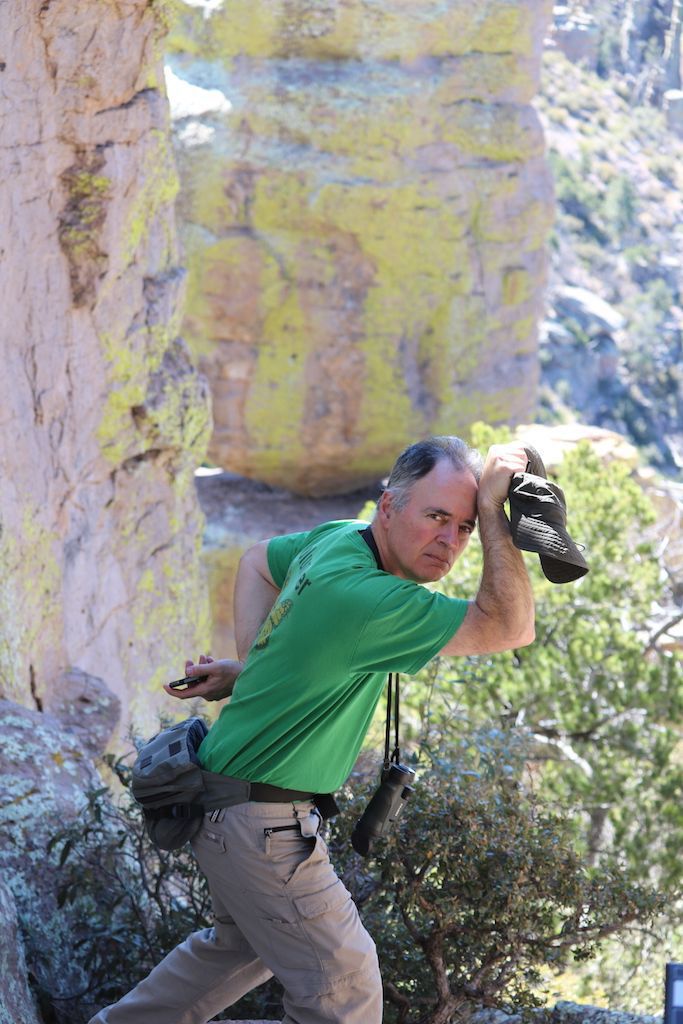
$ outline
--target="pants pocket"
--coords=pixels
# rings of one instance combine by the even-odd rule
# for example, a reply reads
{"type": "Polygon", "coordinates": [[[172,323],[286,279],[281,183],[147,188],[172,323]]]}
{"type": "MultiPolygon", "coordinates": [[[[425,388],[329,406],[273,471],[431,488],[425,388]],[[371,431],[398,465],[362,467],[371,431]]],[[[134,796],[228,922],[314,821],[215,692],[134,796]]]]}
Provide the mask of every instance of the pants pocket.
{"type": "Polygon", "coordinates": [[[202,825],[192,841],[192,846],[196,855],[200,855],[202,851],[215,854],[222,854],[227,852],[227,846],[224,835],[221,832],[211,829],[210,826],[202,825]]]}
{"type": "Polygon", "coordinates": [[[266,960],[273,971],[294,992],[323,991],[340,978],[368,967],[376,958],[374,943],[363,926],[349,892],[338,878],[322,889],[312,893],[272,896],[253,893],[253,915],[262,940],[269,948],[266,960]]]}
{"type": "Polygon", "coordinates": [[[376,960],[375,944],[362,924],[356,907],[349,892],[338,878],[335,883],[319,892],[294,897],[293,902],[303,930],[315,950],[325,977],[331,982],[364,969],[376,960]]]}
{"type": "Polygon", "coordinates": [[[297,829],[274,832],[265,835],[265,855],[277,878],[286,885],[291,880],[302,864],[309,860],[316,847],[316,837],[303,837],[297,829]]]}

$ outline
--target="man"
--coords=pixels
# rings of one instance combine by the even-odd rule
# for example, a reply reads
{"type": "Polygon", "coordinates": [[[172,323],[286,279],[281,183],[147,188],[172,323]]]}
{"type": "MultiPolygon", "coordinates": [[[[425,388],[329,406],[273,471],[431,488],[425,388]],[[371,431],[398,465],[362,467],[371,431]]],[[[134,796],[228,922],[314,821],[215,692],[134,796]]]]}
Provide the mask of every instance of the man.
{"type": "Polygon", "coordinates": [[[199,749],[204,769],[253,783],[250,801],[207,814],[192,847],[211,889],[216,925],[189,937],[128,995],[93,1018],[92,1024],[202,1024],[274,973],[284,987],[285,1024],[381,1024],[382,990],[375,948],[345,887],[335,874],[318,831],[320,818],[311,796],[337,790],[352,769],[389,671],[415,673],[435,655],[483,654],[528,645],[534,638],[533,595],[520,552],[513,545],[503,508],[512,474],[526,470],[527,456],[519,443],[491,447],[482,470],[480,456],[457,438],[441,437],[411,445],[396,462],[370,528],[358,521],[324,524],[309,532],[274,538],[250,548],[240,562],[235,589],[235,624],[238,661],[216,661],[204,655],[184,667],[199,681],[184,693],[166,688],[173,697],[215,700],[234,694],[199,749]],[[475,600],[450,599],[418,585],[443,578],[465,548],[478,521],[483,551],[483,574],[475,600]]]}

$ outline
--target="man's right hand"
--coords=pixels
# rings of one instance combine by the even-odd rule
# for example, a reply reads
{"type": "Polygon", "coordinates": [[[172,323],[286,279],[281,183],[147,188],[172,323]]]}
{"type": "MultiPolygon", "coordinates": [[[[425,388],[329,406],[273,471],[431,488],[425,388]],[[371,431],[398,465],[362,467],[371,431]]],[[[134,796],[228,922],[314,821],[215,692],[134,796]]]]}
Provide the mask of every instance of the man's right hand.
{"type": "Polygon", "coordinates": [[[504,444],[492,445],[487,455],[479,484],[477,498],[479,512],[490,510],[496,511],[503,507],[507,498],[511,479],[514,474],[525,471],[527,464],[528,458],[523,445],[518,441],[504,444]]]}
{"type": "Polygon", "coordinates": [[[459,628],[441,650],[441,654],[457,656],[485,654],[524,647],[534,641],[534,601],[529,579],[521,552],[514,547],[504,507],[512,475],[526,470],[528,458],[521,442],[491,446],[486,458],[477,493],[478,523],[483,552],[483,570],[478,592],[459,628]]]}
{"type": "Polygon", "coordinates": [[[185,663],[185,675],[189,677],[196,677],[198,682],[182,690],[164,684],[164,688],[167,693],[177,699],[184,700],[196,697],[201,697],[208,701],[221,700],[231,695],[235,682],[243,667],[242,661],[226,659],[216,660],[210,656],[201,654],[197,663],[188,659],[185,663]]]}

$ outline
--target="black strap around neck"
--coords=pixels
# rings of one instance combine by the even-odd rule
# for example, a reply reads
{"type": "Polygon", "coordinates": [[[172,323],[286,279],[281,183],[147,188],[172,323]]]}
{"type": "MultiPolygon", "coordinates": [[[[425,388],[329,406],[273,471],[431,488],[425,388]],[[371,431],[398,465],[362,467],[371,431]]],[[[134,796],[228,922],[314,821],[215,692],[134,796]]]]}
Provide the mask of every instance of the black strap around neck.
{"type": "Polygon", "coordinates": [[[377,566],[380,571],[385,571],[381,559],[379,552],[372,530],[371,526],[369,526],[361,531],[360,534],[372,552],[374,556],[377,566]]]}
{"type": "MultiPolygon", "coordinates": [[[[399,673],[389,673],[388,680],[387,707],[385,737],[384,768],[388,769],[392,763],[399,763],[400,759],[399,728],[399,673]],[[393,752],[390,753],[391,739],[392,695],[393,695],[394,728],[395,742],[393,752]],[[395,689],[394,686],[394,675],[395,677],[395,689]]],[[[373,554],[378,567],[381,571],[385,572],[371,526],[359,532],[373,554]]]]}
{"type": "Polygon", "coordinates": [[[389,768],[392,762],[398,764],[400,760],[399,729],[399,674],[389,673],[388,680],[387,709],[386,719],[385,738],[384,766],[385,770],[389,768]],[[394,715],[395,745],[392,753],[390,753],[391,720],[392,704],[392,685],[395,674],[394,706],[394,715]]]}

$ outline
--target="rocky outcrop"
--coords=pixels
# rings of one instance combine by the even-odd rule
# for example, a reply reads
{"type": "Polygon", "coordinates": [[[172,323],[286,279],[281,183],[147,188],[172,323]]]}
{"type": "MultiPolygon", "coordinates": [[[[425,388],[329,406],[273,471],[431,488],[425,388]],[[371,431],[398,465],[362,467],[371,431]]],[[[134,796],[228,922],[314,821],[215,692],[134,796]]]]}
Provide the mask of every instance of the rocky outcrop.
{"type": "Polygon", "coordinates": [[[636,1014],[625,1010],[611,1010],[601,1007],[578,1004],[567,1001],[559,1001],[552,1011],[552,1024],[660,1024],[662,1016],[636,1014]]]}
{"type": "Polygon", "coordinates": [[[0,216],[4,226],[0,270],[0,301],[3,311],[0,344],[4,389],[0,420],[0,458],[3,468],[3,497],[0,515],[0,620],[0,694],[42,708],[62,673],[74,667],[104,681],[143,729],[155,724],[161,680],[181,670],[183,657],[205,641],[208,614],[196,563],[202,525],[191,474],[204,451],[209,421],[207,392],[178,333],[183,274],[178,265],[173,207],[177,182],[170,146],[161,59],[165,4],[158,0],[124,0],[116,5],[80,0],[66,4],[20,0],[3,6],[2,89],[0,171],[0,216]]]}
{"type": "Polygon", "coordinates": [[[16,904],[11,891],[4,881],[0,881],[0,926],[4,940],[0,948],[0,1024],[41,1024],[36,1004],[28,984],[24,947],[19,925],[16,904]]]}
{"type": "Polygon", "coordinates": [[[529,1021],[535,1024],[661,1024],[662,1020],[660,1016],[634,1014],[625,1010],[613,1010],[565,1001],[560,1001],[553,1006],[536,1009],[527,1008],[517,1013],[508,1013],[495,1009],[483,1009],[477,1012],[470,1018],[471,1024],[519,1024],[523,1021],[529,1021]]]}
{"type": "Polygon", "coordinates": [[[567,59],[573,63],[581,63],[592,70],[596,69],[598,63],[600,40],[600,30],[594,18],[586,11],[558,5],[554,9],[554,21],[553,30],[549,42],[562,51],[567,59]]]}
{"type": "MultiPolygon", "coordinates": [[[[577,413],[582,421],[629,437],[657,459],[661,466],[669,473],[680,471],[682,454],[679,417],[676,393],[667,395],[663,401],[661,392],[668,376],[668,367],[658,363],[660,392],[656,397],[634,368],[630,367],[632,345],[628,335],[627,320],[618,309],[587,288],[559,284],[549,295],[548,317],[541,326],[539,352],[542,371],[540,393],[543,404],[552,411],[553,418],[565,418],[569,409],[577,413]]],[[[681,390],[676,368],[676,345],[681,345],[675,331],[669,362],[672,368],[671,381],[676,392],[681,390]]],[[[662,282],[667,269],[666,261],[662,259],[660,269],[662,282]]],[[[676,263],[672,269],[678,274],[679,268],[676,263]]]]}
{"type": "Polygon", "coordinates": [[[536,325],[544,279],[545,243],[552,216],[551,185],[543,154],[543,137],[531,102],[537,89],[541,46],[550,8],[544,0],[490,0],[436,5],[427,0],[406,4],[332,0],[314,6],[303,0],[257,0],[251,3],[191,5],[171,36],[172,105],[182,190],[179,202],[190,278],[185,333],[212,385],[215,425],[210,454],[219,466],[309,495],[347,491],[382,475],[402,446],[427,431],[463,432],[474,419],[516,423],[532,414],[537,374],[536,325]]]}
{"type": "MultiPolygon", "coordinates": [[[[539,393],[543,419],[554,422],[573,418],[624,434],[642,451],[644,460],[664,474],[680,479],[683,466],[683,385],[680,369],[683,353],[683,309],[681,303],[683,239],[670,228],[683,217],[683,191],[677,173],[683,162],[683,143],[643,97],[662,69],[662,23],[657,30],[657,4],[635,0],[619,7],[624,27],[638,25],[637,38],[643,64],[637,74],[618,74],[603,48],[601,75],[568,63],[560,53],[549,51],[544,62],[543,91],[538,100],[550,156],[556,173],[558,208],[553,240],[548,294],[549,320],[541,331],[541,377],[539,393]]],[[[619,28],[617,8],[591,7],[591,14],[599,20],[604,43],[616,39],[619,28]]]]}
{"type": "Polygon", "coordinates": [[[80,996],[86,986],[82,969],[72,954],[80,923],[68,909],[58,903],[58,856],[49,853],[48,844],[54,832],[76,820],[86,801],[86,791],[103,785],[76,737],[68,733],[54,717],[0,699],[0,723],[4,742],[0,746],[0,773],[4,782],[0,799],[0,868],[4,886],[0,890],[0,918],[3,924],[3,937],[14,934],[15,942],[4,943],[0,989],[0,1020],[5,1024],[31,1024],[40,1019],[27,984],[28,973],[32,976],[35,989],[58,1001],[80,996]]]}

